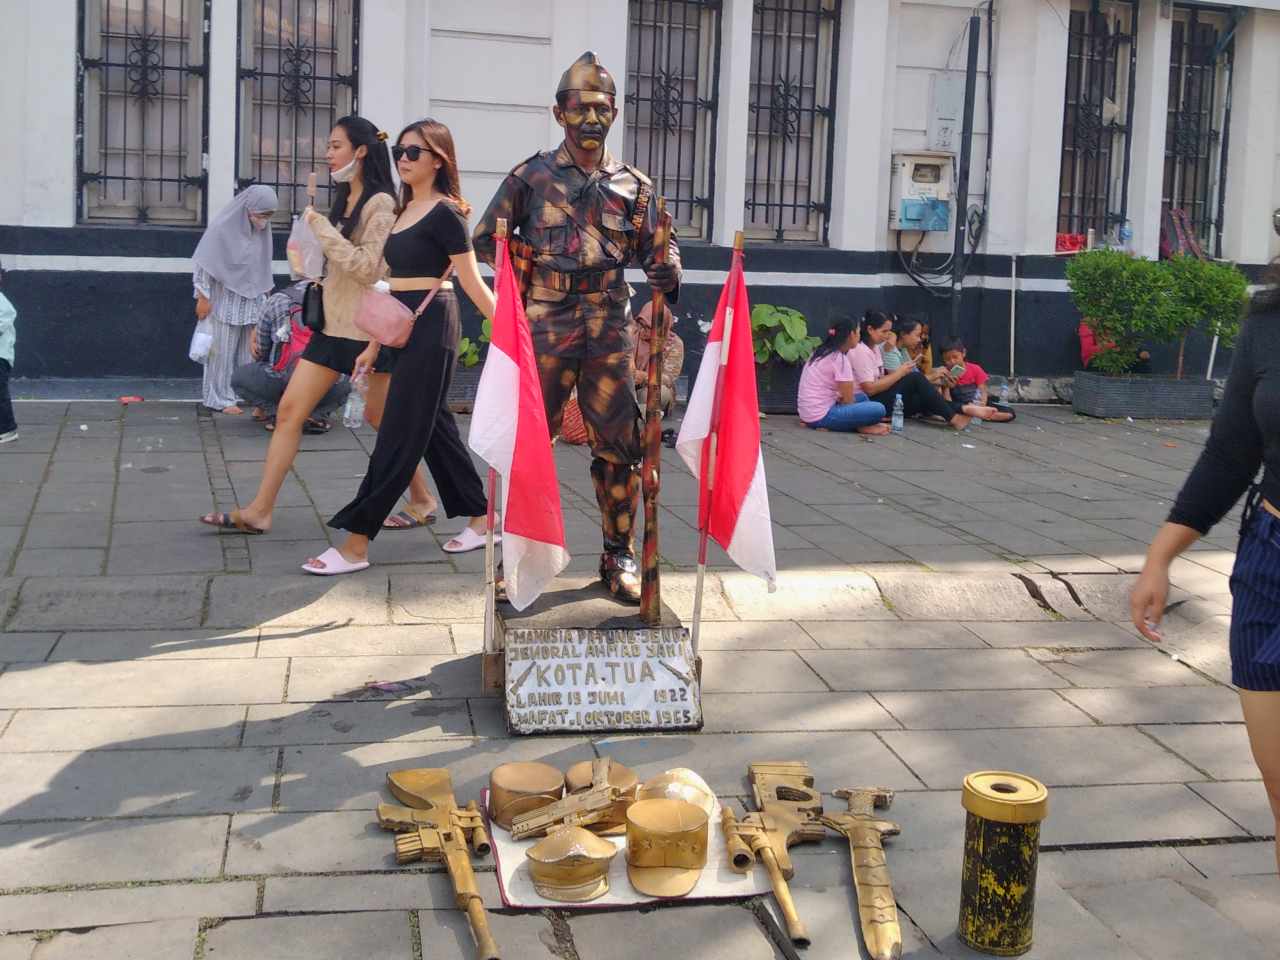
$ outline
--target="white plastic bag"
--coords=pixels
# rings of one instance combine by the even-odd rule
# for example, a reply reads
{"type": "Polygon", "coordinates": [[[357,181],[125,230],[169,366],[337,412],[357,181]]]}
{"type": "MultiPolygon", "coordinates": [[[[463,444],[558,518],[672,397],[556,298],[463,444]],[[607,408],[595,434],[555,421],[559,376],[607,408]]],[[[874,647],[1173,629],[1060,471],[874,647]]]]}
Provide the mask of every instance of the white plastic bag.
{"type": "Polygon", "coordinates": [[[300,279],[318,280],[323,276],[325,260],[322,246],[309,226],[299,217],[295,216],[289,238],[286,245],[287,256],[293,275],[300,279]]]}
{"type": "Polygon", "coordinates": [[[196,326],[193,332],[189,347],[189,358],[194,362],[201,364],[208,363],[213,341],[212,325],[210,319],[206,318],[197,322],[196,326]]]}

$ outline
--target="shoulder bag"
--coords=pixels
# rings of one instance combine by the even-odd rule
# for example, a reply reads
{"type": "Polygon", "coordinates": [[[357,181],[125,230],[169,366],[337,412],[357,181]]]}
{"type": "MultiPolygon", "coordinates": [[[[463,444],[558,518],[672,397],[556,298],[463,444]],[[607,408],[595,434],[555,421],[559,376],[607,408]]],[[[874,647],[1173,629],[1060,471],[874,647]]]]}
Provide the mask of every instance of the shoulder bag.
{"type": "Polygon", "coordinates": [[[321,281],[311,281],[305,287],[303,296],[301,321],[303,326],[310,331],[317,332],[323,331],[325,320],[323,302],[323,287],[321,281]]]}
{"type": "Polygon", "coordinates": [[[440,284],[429,292],[416,311],[412,311],[392,295],[373,288],[365,288],[359,309],[354,319],[355,326],[380,344],[392,347],[402,347],[409,339],[415,320],[423,313],[452,274],[453,265],[449,263],[440,279],[440,284]]]}

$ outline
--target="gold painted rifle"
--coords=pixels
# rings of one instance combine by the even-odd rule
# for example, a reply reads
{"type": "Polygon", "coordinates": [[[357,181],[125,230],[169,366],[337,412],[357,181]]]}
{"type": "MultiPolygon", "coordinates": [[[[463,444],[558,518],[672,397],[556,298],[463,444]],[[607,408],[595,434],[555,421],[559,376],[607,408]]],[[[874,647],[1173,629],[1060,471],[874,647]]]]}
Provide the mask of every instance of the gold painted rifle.
{"type": "Polygon", "coordinates": [[[814,777],[805,762],[771,762],[749,764],[749,776],[759,812],[752,812],[739,819],[727,804],[722,807],[722,821],[730,867],[738,873],[747,873],[759,859],[768,872],[775,897],[783,914],[789,937],[798,946],[807,946],[810,942],[806,927],[800,919],[787,883],[795,874],[788,847],[798,843],[822,841],[827,831],[820,819],[822,813],[821,796],[814,788],[814,777]]]}
{"type": "Polygon", "coordinates": [[[469,847],[481,856],[489,854],[491,846],[475,801],[460,809],[455,802],[449,771],[441,767],[389,772],[388,784],[392,793],[409,807],[381,804],[378,808],[379,824],[385,829],[396,831],[395,850],[397,863],[444,862],[454,888],[456,904],[467,916],[476,945],[476,960],[501,960],[501,955],[490,932],[483,903],[471,865],[469,847]]]}
{"type": "Polygon", "coordinates": [[[612,760],[607,757],[595,759],[592,765],[592,783],[589,789],[568,795],[552,803],[516,816],[512,820],[510,834],[515,841],[546,835],[554,828],[562,826],[588,826],[609,818],[613,814],[615,805],[620,798],[620,790],[609,782],[609,776],[612,760]]]}

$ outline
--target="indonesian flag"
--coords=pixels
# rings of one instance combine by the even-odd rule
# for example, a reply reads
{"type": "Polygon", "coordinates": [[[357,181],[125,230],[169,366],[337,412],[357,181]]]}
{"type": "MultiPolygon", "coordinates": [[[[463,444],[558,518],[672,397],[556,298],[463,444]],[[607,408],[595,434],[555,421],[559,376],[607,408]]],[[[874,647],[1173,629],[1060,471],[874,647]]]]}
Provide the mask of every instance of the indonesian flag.
{"type": "Polygon", "coordinates": [[[776,571],[770,513],[761,446],[757,392],[749,306],[740,251],[735,251],[731,269],[720,298],[699,370],[675,448],[700,482],[699,523],[742,569],[763,578],[774,591],[776,571]]]}
{"type": "Polygon", "coordinates": [[[468,441],[470,448],[501,476],[502,555],[506,593],[510,603],[519,611],[529,606],[571,559],[566,548],[558,481],[530,330],[510,261],[507,239],[498,241],[495,274],[496,311],[493,319],[491,341],[477,389],[468,441]]]}

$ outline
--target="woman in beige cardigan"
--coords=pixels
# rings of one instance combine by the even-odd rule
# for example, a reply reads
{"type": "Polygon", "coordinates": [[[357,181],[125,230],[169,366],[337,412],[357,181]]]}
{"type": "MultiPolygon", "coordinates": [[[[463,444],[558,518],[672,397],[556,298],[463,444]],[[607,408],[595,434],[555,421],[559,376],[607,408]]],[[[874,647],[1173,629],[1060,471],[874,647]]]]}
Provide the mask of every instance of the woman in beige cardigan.
{"type": "MultiPolygon", "coordinates": [[[[396,218],[396,204],[386,134],[365,118],[351,116],[340,119],[330,133],[327,155],[331,175],[338,185],[328,218],[309,207],[303,216],[323,246],[327,262],[323,286],[324,330],[314,332],[281,399],[259,489],[250,504],[229,513],[205,514],[200,522],[223,529],[258,534],[270,530],[275,502],[298,451],[304,422],[320,400],[343,374],[351,375],[360,365],[370,372],[366,418],[376,428],[380,421],[389,378],[390,357],[353,324],[364,290],[380,278],[384,269],[382,251],[396,218]]],[[[425,523],[433,502],[420,467],[410,487],[411,506],[416,506],[425,523]]]]}

